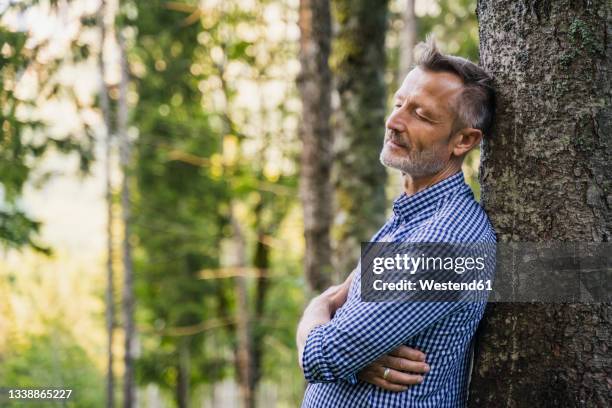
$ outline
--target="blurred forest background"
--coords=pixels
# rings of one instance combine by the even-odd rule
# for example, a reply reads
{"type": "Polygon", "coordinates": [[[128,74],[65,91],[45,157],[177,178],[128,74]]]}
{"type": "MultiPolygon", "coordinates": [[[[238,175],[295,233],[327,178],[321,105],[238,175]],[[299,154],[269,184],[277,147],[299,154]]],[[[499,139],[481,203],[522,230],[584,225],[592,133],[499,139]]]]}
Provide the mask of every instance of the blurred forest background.
{"type": "MultiPolygon", "coordinates": [[[[218,407],[298,407],[305,385],[297,363],[293,334],[304,303],[318,289],[344,278],[354,266],[360,240],[367,240],[384,218],[391,200],[401,192],[398,174],[386,174],[378,160],[390,98],[409,67],[413,45],[432,32],[444,51],[478,61],[478,33],[474,0],[331,0],[329,26],[308,8],[326,2],[290,0],[222,0],[182,1],[138,0],[0,1],[0,332],[0,386],[72,388],[75,396],[67,406],[218,407]],[[314,87],[329,96],[329,129],[301,122],[321,101],[309,99],[314,87]],[[309,154],[329,154],[322,184],[300,178],[301,163],[309,164],[309,154]],[[306,241],[322,230],[331,230],[330,250],[305,254],[306,241]],[[329,67],[303,68],[326,52],[325,46],[308,54],[308,38],[329,45],[329,67]],[[323,132],[329,145],[312,147],[309,132],[323,132]],[[308,194],[321,187],[325,198],[313,203],[308,194]]],[[[464,171],[478,198],[478,151],[468,158],[464,171]]]]}

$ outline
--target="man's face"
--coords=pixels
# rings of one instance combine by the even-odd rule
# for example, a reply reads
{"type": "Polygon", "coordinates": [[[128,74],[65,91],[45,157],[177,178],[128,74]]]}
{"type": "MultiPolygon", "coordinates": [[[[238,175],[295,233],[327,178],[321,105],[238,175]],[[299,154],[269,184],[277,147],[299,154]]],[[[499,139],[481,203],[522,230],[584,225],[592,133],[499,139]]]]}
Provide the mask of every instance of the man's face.
{"type": "Polygon", "coordinates": [[[452,73],[427,71],[417,67],[408,74],[394,97],[394,108],[386,123],[386,131],[383,148],[380,157],[381,162],[386,166],[394,168],[414,177],[424,177],[434,175],[441,171],[453,156],[453,148],[451,144],[456,118],[454,104],[463,87],[461,79],[452,73]]]}

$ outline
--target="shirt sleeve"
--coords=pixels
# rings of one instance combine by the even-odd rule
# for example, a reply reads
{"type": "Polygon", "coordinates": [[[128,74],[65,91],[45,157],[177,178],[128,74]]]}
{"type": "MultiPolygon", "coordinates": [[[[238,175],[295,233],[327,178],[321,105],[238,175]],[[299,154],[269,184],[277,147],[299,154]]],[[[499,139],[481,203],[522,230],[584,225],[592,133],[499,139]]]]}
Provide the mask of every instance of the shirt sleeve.
{"type": "Polygon", "coordinates": [[[303,367],[306,380],[310,382],[333,382],[344,380],[355,383],[357,372],[378,358],[404,343],[410,338],[461,306],[459,302],[380,302],[374,303],[356,302],[342,316],[312,330],[307,339],[303,356],[303,367]]]}
{"type": "Polygon", "coordinates": [[[360,370],[374,361],[451,314],[461,309],[474,307],[474,303],[458,301],[432,301],[366,302],[358,300],[344,305],[345,310],[340,316],[336,316],[329,322],[313,329],[308,336],[303,355],[303,367],[306,380],[312,383],[345,381],[356,383],[356,375],[360,370]]]}

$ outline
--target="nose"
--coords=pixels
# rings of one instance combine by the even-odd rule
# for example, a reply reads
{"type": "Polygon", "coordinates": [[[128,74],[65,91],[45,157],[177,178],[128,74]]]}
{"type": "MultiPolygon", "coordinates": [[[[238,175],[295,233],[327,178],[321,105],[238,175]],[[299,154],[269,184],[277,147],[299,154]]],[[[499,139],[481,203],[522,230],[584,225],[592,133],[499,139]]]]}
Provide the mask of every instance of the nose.
{"type": "Polygon", "coordinates": [[[385,125],[388,130],[393,130],[399,133],[404,133],[406,129],[405,123],[404,122],[401,118],[399,114],[399,110],[395,110],[395,111],[391,113],[389,117],[388,117],[385,125]]]}

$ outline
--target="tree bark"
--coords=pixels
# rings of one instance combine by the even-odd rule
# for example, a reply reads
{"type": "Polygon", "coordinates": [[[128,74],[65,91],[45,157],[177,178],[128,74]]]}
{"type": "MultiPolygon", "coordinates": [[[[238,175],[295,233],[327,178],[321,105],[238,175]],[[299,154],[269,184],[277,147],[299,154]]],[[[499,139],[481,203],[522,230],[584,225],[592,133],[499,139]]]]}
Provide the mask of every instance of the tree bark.
{"type": "Polygon", "coordinates": [[[339,280],[353,270],[358,260],[361,241],[367,241],[384,222],[386,206],[385,187],[387,178],[385,168],[380,164],[379,157],[384,135],[386,92],[384,77],[385,63],[385,37],[387,25],[387,0],[334,0],[334,14],[338,23],[338,32],[333,46],[332,69],[336,77],[340,105],[335,126],[335,183],[337,208],[334,229],[335,258],[334,265],[339,280]]]}
{"type": "Polygon", "coordinates": [[[117,32],[117,37],[120,54],[121,77],[119,85],[119,96],[117,110],[117,131],[120,142],[120,164],[123,175],[121,191],[121,201],[123,226],[122,255],[124,271],[123,303],[125,347],[124,363],[125,367],[123,388],[124,392],[124,408],[131,408],[136,406],[135,362],[136,352],[136,338],[134,316],[135,302],[133,284],[133,271],[132,250],[130,240],[130,230],[131,217],[130,213],[131,197],[129,179],[129,167],[131,152],[130,142],[127,135],[128,116],[127,93],[128,89],[129,73],[127,63],[124,37],[121,32],[117,32]]]}
{"type": "Polygon", "coordinates": [[[251,360],[252,364],[251,392],[254,400],[256,400],[258,388],[262,375],[262,363],[265,350],[265,333],[262,327],[265,309],[265,304],[270,283],[268,275],[270,260],[270,247],[265,241],[266,235],[262,226],[261,213],[263,207],[260,202],[255,211],[257,222],[257,239],[254,257],[253,264],[257,271],[255,294],[254,316],[253,317],[254,327],[253,331],[252,356],[251,360]]]}
{"type": "Polygon", "coordinates": [[[189,338],[184,338],[179,342],[178,351],[178,367],[177,390],[176,388],[177,396],[177,404],[179,408],[189,408],[190,382],[191,377],[190,364],[189,338]]]}
{"type": "Polygon", "coordinates": [[[408,73],[412,66],[414,61],[414,48],[416,44],[417,30],[417,20],[415,14],[415,0],[406,0],[406,8],[404,12],[403,19],[404,23],[400,40],[400,63],[399,78],[400,84],[408,73]]]}
{"type": "Polygon", "coordinates": [[[297,82],[302,100],[302,117],[300,125],[300,135],[302,142],[300,184],[300,197],[303,205],[305,245],[304,264],[305,275],[311,291],[322,291],[331,283],[331,255],[330,232],[332,221],[332,192],[331,175],[333,139],[330,124],[332,83],[328,60],[330,52],[331,30],[331,20],[329,0],[300,0],[299,25],[301,33],[299,58],[301,65],[301,72],[297,82]]]}
{"type": "Polygon", "coordinates": [[[105,143],[105,180],[107,215],[107,231],[106,256],[107,284],[105,296],[106,310],[107,350],[106,401],[106,408],[114,408],[114,376],[113,363],[114,317],[115,313],[114,306],[114,292],[113,245],[113,213],[111,168],[112,146],[112,129],[109,98],[108,91],[105,79],[106,75],[104,52],[104,46],[106,38],[106,24],[105,19],[106,5],[106,1],[102,0],[98,14],[98,24],[100,31],[100,48],[98,56],[98,65],[100,77],[100,106],[103,114],[105,143]]]}
{"type": "MultiPolygon", "coordinates": [[[[252,388],[253,380],[253,372],[251,334],[251,326],[250,311],[248,297],[248,287],[247,276],[243,273],[239,273],[235,278],[235,289],[237,302],[236,319],[237,340],[236,361],[237,374],[239,385],[240,397],[243,408],[254,408],[255,404],[254,395],[252,388]]],[[[232,241],[233,246],[232,248],[233,258],[231,266],[238,268],[244,268],[246,265],[246,246],[244,234],[238,221],[235,217],[233,209],[231,209],[232,241]]]]}
{"type": "MultiPolygon", "coordinates": [[[[612,185],[610,84],[611,28],[609,2],[602,0],[583,2],[569,0],[541,1],[488,0],[478,2],[477,10],[480,24],[480,57],[482,66],[496,77],[498,92],[498,109],[496,129],[492,138],[483,143],[481,171],[482,202],[497,231],[499,241],[537,241],[609,242],[612,230],[612,185]]],[[[541,407],[610,406],[610,327],[612,316],[609,304],[499,304],[488,307],[480,332],[471,387],[470,406],[541,407]]]]}

